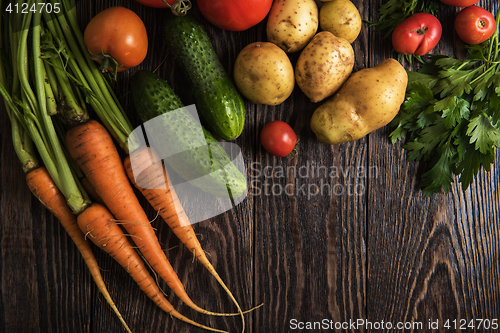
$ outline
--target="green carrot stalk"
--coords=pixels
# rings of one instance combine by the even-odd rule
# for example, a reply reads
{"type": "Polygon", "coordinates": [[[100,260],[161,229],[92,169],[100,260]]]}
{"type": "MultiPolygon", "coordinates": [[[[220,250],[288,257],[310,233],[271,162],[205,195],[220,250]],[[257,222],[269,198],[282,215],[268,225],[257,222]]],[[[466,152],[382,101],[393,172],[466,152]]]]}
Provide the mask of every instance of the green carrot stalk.
{"type": "MultiPolygon", "coordinates": [[[[32,31],[33,39],[33,54],[35,78],[35,85],[38,97],[39,107],[39,116],[43,125],[55,158],[58,162],[58,173],[61,178],[61,182],[58,187],[67,199],[69,205],[75,213],[79,213],[85,208],[86,204],[85,198],[81,195],[80,190],[73,177],[63,149],[60,142],[50,116],[47,111],[46,98],[46,93],[44,84],[45,80],[45,68],[40,52],[41,14],[38,10],[34,15],[32,31]]],[[[30,8],[35,0],[30,0],[30,8]]]]}
{"type": "Polygon", "coordinates": [[[46,91],[46,103],[47,113],[50,117],[57,114],[57,102],[51,86],[49,81],[47,73],[45,72],[44,74],[45,78],[43,83],[45,91],[46,91]]]}
{"type": "Polygon", "coordinates": [[[83,83],[85,90],[90,92],[90,103],[99,118],[104,124],[123,149],[128,153],[128,147],[127,140],[133,128],[123,108],[109,88],[103,75],[98,69],[90,58],[86,56],[86,50],[80,30],[77,25],[75,7],[70,5],[68,1],[62,1],[63,5],[67,12],[63,15],[53,16],[53,23],[59,37],[65,39],[70,51],[74,57],[74,63],[69,66],[71,70],[75,71],[74,75],[83,83]]]}

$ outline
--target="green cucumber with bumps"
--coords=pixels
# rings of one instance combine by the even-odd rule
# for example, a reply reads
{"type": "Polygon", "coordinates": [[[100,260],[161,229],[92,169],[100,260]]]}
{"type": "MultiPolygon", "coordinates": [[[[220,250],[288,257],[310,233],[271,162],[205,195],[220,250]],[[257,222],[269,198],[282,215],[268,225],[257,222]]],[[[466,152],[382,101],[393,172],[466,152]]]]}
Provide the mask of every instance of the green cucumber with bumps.
{"type": "Polygon", "coordinates": [[[212,133],[224,140],[231,140],[237,138],[243,131],[246,113],[244,100],[227,73],[214,50],[210,39],[200,22],[189,12],[184,16],[177,16],[167,12],[164,26],[164,35],[171,53],[174,57],[176,64],[180,67],[188,82],[198,111],[212,133]]]}
{"type": "Polygon", "coordinates": [[[167,82],[154,73],[144,70],[138,70],[131,79],[131,91],[134,108],[146,128],[150,145],[154,145],[160,157],[169,157],[164,160],[181,178],[204,191],[222,198],[237,198],[244,194],[247,189],[246,178],[234,164],[224,149],[208,130],[204,128],[189,112],[177,112],[185,109],[183,104],[167,82]]]}

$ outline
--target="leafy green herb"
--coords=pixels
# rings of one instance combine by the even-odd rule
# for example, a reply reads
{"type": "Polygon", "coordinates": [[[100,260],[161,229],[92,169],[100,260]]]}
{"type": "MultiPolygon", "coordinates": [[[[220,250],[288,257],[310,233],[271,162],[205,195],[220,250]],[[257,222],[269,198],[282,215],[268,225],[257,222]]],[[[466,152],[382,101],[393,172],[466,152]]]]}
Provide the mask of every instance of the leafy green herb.
{"type": "MultiPolygon", "coordinates": [[[[499,38],[498,30],[489,40],[479,45],[467,46],[467,56],[465,60],[458,60],[445,55],[430,55],[426,61],[417,72],[408,71],[409,79],[405,101],[397,115],[390,125],[393,129],[390,136],[392,142],[405,141],[403,146],[408,152],[408,161],[422,161],[425,169],[422,176],[423,193],[427,196],[443,190],[448,191],[454,179],[452,175],[457,175],[464,190],[468,188],[481,168],[489,171],[495,159],[495,149],[500,147],[500,69],[499,38]]],[[[495,19],[498,27],[500,17],[500,11],[495,19]]]]}

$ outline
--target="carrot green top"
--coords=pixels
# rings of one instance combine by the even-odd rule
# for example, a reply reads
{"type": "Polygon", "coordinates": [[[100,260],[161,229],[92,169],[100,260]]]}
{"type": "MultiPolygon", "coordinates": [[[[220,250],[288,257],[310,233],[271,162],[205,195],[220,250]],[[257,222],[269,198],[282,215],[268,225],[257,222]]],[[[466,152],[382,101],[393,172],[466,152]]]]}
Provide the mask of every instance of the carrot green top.
{"type": "MultiPolygon", "coordinates": [[[[12,12],[8,15],[0,17],[0,92],[3,97],[12,125],[14,146],[25,171],[39,163],[35,158],[37,152],[58,187],[67,199],[69,205],[75,213],[81,212],[88,203],[87,195],[81,188],[77,175],[79,171],[67,154],[62,137],[65,128],[89,120],[86,105],[91,106],[94,111],[123,149],[128,153],[128,138],[133,129],[123,109],[104,76],[86,53],[86,48],[76,18],[76,6],[74,0],[57,0],[62,7],[58,15],[44,11],[29,12],[25,14],[12,12]]],[[[35,0],[28,0],[28,8],[35,4],[35,0]]],[[[56,0],[51,0],[53,6],[56,0]]]]}

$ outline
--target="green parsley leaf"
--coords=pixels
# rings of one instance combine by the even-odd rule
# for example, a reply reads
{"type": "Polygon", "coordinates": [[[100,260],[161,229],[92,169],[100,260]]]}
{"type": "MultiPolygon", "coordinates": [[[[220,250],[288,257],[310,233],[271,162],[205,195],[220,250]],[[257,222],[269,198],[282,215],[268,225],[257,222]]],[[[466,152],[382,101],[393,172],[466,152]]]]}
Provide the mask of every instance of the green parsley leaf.
{"type": "Polygon", "coordinates": [[[464,94],[464,93],[469,94],[472,90],[472,86],[471,82],[481,70],[481,68],[467,70],[450,68],[442,71],[438,74],[442,79],[436,84],[435,91],[440,92],[440,96],[443,97],[450,95],[456,96],[460,96],[464,94]]]}
{"type": "Polygon", "coordinates": [[[428,165],[428,170],[422,176],[423,196],[429,196],[436,192],[440,191],[442,187],[446,191],[448,191],[453,181],[453,174],[454,162],[456,154],[456,150],[449,144],[445,144],[443,151],[428,165]]]}
{"type": "Polygon", "coordinates": [[[445,127],[443,118],[438,118],[434,124],[426,127],[418,131],[418,135],[402,146],[409,151],[408,159],[413,160],[428,159],[435,155],[434,152],[439,146],[444,144],[449,139],[451,131],[445,127]]]}
{"type": "Polygon", "coordinates": [[[458,165],[455,173],[460,176],[459,181],[462,185],[463,190],[465,190],[474,182],[474,178],[482,166],[486,171],[490,170],[490,165],[494,163],[495,155],[493,149],[486,154],[482,154],[472,146],[465,150],[467,151],[463,159],[458,165]]]}
{"type": "Polygon", "coordinates": [[[462,120],[466,120],[469,118],[470,112],[469,108],[471,104],[463,98],[455,96],[449,96],[445,98],[453,101],[453,105],[449,105],[449,107],[443,109],[442,115],[446,128],[451,129],[458,125],[462,120]]]}
{"type": "Polygon", "coordinates": [[[408,86],[412,89],[408,89],[410,93],[412,92],[416,92],[425,96],[429,97],[430,100],[434,98],[432,90],[439,81],[439,78],[435,74],[435,70],[433,74],[429,73],[411,71],[407,71],[408,79],[408,86]]]}
{"type": "Polygon", "coordinates": [[[497,93],[491,92],[493,93],[488,94],[488,98],[486,100],[489,105],[488,110],[491,112],[487,113],[491,116],[492,122],[496,128],[500,128],[500,97],[497,93]]]}
{"type": "Polygon", "coordinates": [[[487,117],[483,113],[471,119],[466,134],[470,136],[470,143],[475,143],[475,149],[480,151],[482,154],[486,154],[494,147],[500,147],[500,129],[496,127],[491,123],[491,119],[487,117]]]}

